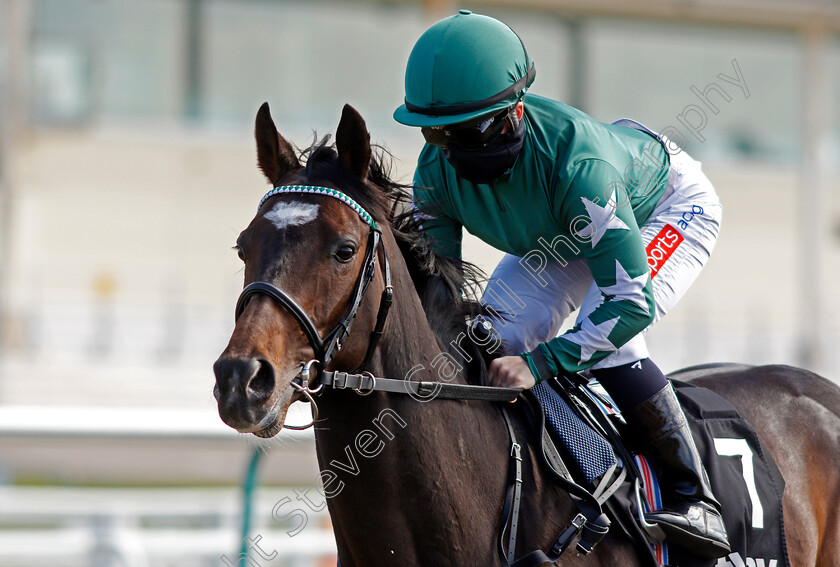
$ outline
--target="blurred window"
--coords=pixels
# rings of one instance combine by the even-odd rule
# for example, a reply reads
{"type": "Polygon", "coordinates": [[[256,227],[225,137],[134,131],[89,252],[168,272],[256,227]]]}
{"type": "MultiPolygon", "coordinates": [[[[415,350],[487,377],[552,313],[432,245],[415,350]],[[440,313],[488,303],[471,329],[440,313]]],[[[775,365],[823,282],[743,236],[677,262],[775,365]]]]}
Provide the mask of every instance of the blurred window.
{"type": "MultiPolygon", "coordinates": [[[[261,102],[270,101],[275,119],[295,133],[331,132],[344,102],[355,105],[366,118],[372,131],[407,138],[412,135],[392,121],[391,112],[402,101],[405,63],[415,40],[430,23],[420,3],[224,0],[34,0],[31,115],[39,123],[72,125],[92,121],[147,122],[185,121],[211,127],[247,127],[261,102]]],[[[487,12],[509,23],[525,39],[539,72],[531,92],[567,101],[605,123],[627,115],[659,130],[669,126],[684,130],[687,149],[702,159],[762,159],[788,163],[798,159],[801,94],[802,41],[793,33],[602,18],[572,22],[540,12],[495,8],[487,12]],[[692,104],[706,112],[700,142],[678,120],[692,104]],[[732,97],[728,103],[710,91],[719,113],[703,105],[691,87],[702,90],[716,82],[732,97]],[[738,86],[720,81],[719,73],[734,77],[736,60],[750,93],[748,100],[738,86]]],[[[840,89],[838,73],[833,74],[833,93],[840,89]]],[[[840,113],[835,113],[834,132],[840,131],[840,113]]],[[[835,45],[831,68],[840,66],[835,45]]],[[[696,114],[683,117],[696,122],[704,118],[696,114]]]]}
{"type": "Polygon", "coordinates": [[[671,126],[680,130],[686,141],[685,148],[698,158],[726,161],[761,158],[780,163],[798,161],[800,148],[799,112],[795,111],[801,103],[801,39],[793,33],[770,32],[729,28],[604,20],[590,24],[587,40],[591,78],[587,110],[603,121],[611,121],[623,116],[635,118],[656,131],[671,126]],[[707,91],[708,100],[718,111],[717,115],[692,92],[692,86],[702,93],[712,83],[717,83],[731,99],[728,103],[716,90],[707,91]],[[734,79],[738,76],[732,60],[736,60],[749,93],[749,99],[740,87],[718,78],[721,73],[734,79]],[[705,118],[707,124],[694,135],[679,119],[680,114],[690,125],[699,126],[705,118]]]}
{"type": "Polygon", "coordinates": [[[426,23],[419,6],[395,6],[363,2],[336,3],[328,2],[242,2],[238,0],[208,0],[205,6],[202,49],[203,117],[210,123],[251,123],[260,103],[270,101],[275,121],[307,133],[314,129],[320,132],[332,132],[345,102],[355,106],[366,118],[371,128],[394,128],[391,112],[402,101],[405,63],[415,40],[423,31],[426,23]]]}
{"type": "Polygon", "coordinates": [[[181,111],[183,86],[185,1],[177,0],[156,0],[152,2],[132,0],[37,0],[34,4],[33,24],[31,113],[36,122],[53,124],[76,123],[91,119],[164,120],[177,118],[181,111]]]}

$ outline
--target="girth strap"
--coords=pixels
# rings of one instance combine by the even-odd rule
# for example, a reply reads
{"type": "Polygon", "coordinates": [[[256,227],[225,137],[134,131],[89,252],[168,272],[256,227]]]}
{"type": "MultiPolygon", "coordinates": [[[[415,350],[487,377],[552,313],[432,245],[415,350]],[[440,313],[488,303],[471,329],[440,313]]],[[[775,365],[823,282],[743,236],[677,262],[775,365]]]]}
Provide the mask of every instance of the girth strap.
{"type": "MultiPolygon", "coordinates": [[[[519,485],[521,481],[521,458],[517,450],[518,445],[509,422],[507,426],[513,447],[511,454],[513,460],[508,482],[509,484],[502,516],[504,524],[502,532],[501,549],[502,563],[507,567],[537,567],[555,563],[579,536],[576,548],[579,554],[588,554],[607,535],[611,522],[604,512],[602,505],[622,482],[628,473],[626,465],[616,476],[612,470],[605,474],[601,484],[594,493],[575,483],[570,476],[563,475],[551,467],[545,468],[568,493],[579,512],[557,538],[549,550],[545,551],[538,549],[528,553],[514,561],[516,540],[515,527],[518,522],[518,511],[514,510],[519,501],[519,485]],[[508,546],[504,547],[504,532],[509,524],[511,528],[508,546]]],[[[535,396],[526,394],[523,399],[533,414],[539,435],[544,433],[544,414],[535,396]]],[[[609,429],[606,424],[594,424],[609,429]]]]}
{"type": "Polygon", "coordinates": [[[502,527],[500,538],[501,551],[508,564],[514,563],[521,501],[521,491],[523,479],[522,474],[522,464],[521,447],[516,438],[515,433],[506,408],[502,406],[502,412],[511,442],[511,467],[509,471],[508,489],[507,490],[502,514],[502,518],[505,523],[502,527]],[[509,537],[506,554],[504,540],[505,532],[509,527],[509,537]]]}

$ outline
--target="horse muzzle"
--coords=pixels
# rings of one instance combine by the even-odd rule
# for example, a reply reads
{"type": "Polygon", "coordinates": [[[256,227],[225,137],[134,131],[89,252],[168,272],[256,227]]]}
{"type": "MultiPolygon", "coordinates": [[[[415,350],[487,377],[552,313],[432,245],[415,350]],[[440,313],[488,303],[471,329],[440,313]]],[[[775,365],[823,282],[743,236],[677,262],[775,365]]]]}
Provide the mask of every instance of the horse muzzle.
{"type": "Polygon", "coordinates": [[[221,419],[228,425],[241,433],[252,433],[261,437],[272,437],[285,427],[289,429],[305,429],[313,425],[319,413],[313,395],[318,393],[321,387],[312,388],[309,382],[315,360],[296,367],[290,380],[278,379],[276,370],[268,360],[257,357],[247,357],[243,358],[223,356],[214,365],[216,384],[213,391],[221,419]],[[305,426],[282,425],[289,406],[296,401],[305,401],[312,404],[313,420],[305,426]]]}
{"type": "Polygon", "coordinates": [[[223,356],[214,363],[214,371],[216,378],[216,384],[214,388],[214,396],[217,401],[220,416],[227,425],[241,432],[251,432],[264,421],[265,417],[273,408],[272,400],[277,384],[276,373],[271,363],[266,359],[255,357],[229,357],[223,356]]]}

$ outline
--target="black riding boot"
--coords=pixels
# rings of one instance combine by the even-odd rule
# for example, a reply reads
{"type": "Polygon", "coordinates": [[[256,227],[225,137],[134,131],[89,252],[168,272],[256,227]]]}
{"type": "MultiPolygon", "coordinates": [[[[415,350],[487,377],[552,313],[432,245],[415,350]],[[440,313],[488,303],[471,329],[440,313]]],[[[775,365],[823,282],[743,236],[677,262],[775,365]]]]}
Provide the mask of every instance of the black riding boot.
{"type": "Polygon", "coordinates": [[[726,556],[730,551],[726,530],[720,513],[720,505],[713,495],[705,469],[699,455],[684,414],[671,385],[669,384],[660,391],[623,414],[646,454],[654,458],[661,471],[660,482],[663,498],[663,509],[657,510],[646,515],[646,521],[659,525],[671,541],[704,557],[713,558],[726,556]]]}

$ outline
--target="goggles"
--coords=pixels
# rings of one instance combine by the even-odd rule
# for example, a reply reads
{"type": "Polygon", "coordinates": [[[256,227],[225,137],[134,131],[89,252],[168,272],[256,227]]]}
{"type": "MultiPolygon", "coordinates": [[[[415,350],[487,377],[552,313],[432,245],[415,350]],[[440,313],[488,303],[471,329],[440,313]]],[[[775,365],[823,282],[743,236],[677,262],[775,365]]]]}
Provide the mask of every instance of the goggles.
{"type": "Polygon", "coordinates": [[[445,148],[452,143],[467,151],[477,151],[483,149],[501,134],[510,113],[514,111],[515,104],[492,116],[480,118],[478,122],[464,123],[444,126],[422,127],[421,131],[427,143],[445,148]]]}

